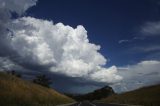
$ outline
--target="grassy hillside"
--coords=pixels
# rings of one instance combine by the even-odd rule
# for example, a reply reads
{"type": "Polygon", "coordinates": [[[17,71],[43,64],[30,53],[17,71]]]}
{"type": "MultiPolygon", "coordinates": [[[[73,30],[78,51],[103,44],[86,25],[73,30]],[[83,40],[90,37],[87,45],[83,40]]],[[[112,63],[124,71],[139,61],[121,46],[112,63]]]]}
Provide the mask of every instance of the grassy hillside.
{"type": "Polygon", "coordinates": [[[117,95],[114,95],[109,97],[102,100],[100,101],[108,103],[114,103],[129,104],[133,104],[147,106],[160,106],[160,85],[156,85],[154,86],[146,87],[138,89],[134,91],[129,92],[117,95]]]}
{"type": "Polygon", "coordinates": [[[3,73],[0,72],[0,106],[44,106],[42,105],[49,106],[54,106],[58,104],[61,104],[73,102],[73,100],[61,94],[50,88],[46,88],[36,84],[30,83],[32,82],[25,81],[14,76],[3,73]]]}

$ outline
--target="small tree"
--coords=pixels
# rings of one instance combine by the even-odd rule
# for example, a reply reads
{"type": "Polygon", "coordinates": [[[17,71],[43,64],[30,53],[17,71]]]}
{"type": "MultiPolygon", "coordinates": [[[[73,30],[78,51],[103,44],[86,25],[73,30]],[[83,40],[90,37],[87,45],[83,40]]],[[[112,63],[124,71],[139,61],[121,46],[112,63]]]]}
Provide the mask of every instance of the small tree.
{"type": "Polygon", "coordinates": [[[9,74],[17,77],[20,78],[22,77],[21,74],[13,70],[11,71],[7,71],[7,74],[9,74]]]}
{"type": "Polygon", "coordinates": [[[38,75],[38,77],[37,75],[35,79],[33,79],[34,84],[35,83],[41,85],[45,87],[48,87],[49,88],[51,83],[52,83],[50,79],[47,77],[45,76],[47,75],[38,75]]]}

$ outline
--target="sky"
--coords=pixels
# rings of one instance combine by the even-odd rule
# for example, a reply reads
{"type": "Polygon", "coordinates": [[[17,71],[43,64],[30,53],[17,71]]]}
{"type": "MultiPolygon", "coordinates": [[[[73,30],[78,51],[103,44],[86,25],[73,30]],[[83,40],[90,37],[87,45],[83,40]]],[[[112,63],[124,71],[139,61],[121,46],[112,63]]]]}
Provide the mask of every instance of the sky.
{"type": "Polygon", "coordinates": [[[52,87],[61,92],[84,93],[88,92],[106,85],[111,86],[117,92],[124,92],[136,89],[140,87],[147,86],[160,83],[160,37],[160,1],[158,0],[112,0],[71,0],[67,1],[61,0],[0,0],[0,68],[2,71],[9,70],[15,70],[22,73],[23,77],[30,80],[40,74],[45,74],[50,77],[53,81],[52,87]]]}

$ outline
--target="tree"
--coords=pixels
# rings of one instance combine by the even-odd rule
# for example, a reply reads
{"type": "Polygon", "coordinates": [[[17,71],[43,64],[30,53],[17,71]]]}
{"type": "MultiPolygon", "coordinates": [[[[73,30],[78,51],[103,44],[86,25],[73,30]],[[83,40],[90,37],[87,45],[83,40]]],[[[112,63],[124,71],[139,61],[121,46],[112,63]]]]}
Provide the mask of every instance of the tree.
{"type": "Polygon", "coordinates": [[[47,77],[45,76],[47,75],[38,75],[38,77],[37,75],[35,79],[33,79],[34,84],[35,83],[41,85],[45,87],[48,87],[49,88],[51,83],[52,83],[50,79],[47,77]]]}
{"type": "Polygon", "coordinates": [[[21,74],[13,70],[11,71],[7,71],[7,75],[8,74],[15,76],[19,78],[23,77],[22,76],[21,74]]]}

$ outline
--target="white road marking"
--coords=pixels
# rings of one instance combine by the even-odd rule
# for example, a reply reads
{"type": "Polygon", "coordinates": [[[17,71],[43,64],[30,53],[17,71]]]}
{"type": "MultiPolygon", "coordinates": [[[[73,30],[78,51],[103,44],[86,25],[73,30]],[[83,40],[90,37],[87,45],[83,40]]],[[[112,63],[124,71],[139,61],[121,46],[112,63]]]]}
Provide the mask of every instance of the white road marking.
{"type": "Polygon", "coordinates": [[[77,103],[75,102],[73,103],[71,103],[58,105],[56,106],[67,106],[72,105],[77,103]]]}
{"type": "Polygon", "coordinates": [[[96,105],[90,102],[88,103],[92,105],[92,106],[96,106],[96,105]]]}
{"type": "Polygon", "coordinates": [[[81,101],[78,105],[79,106],[81,105],[81,101]]]}
{"type": "Polygon", "coordinates": [[[111,104],[116,105],[129,106],[143,106],[141,105],[134,105],[128,104],[124,104],[112,103],[108,103],[111,104]]]}

